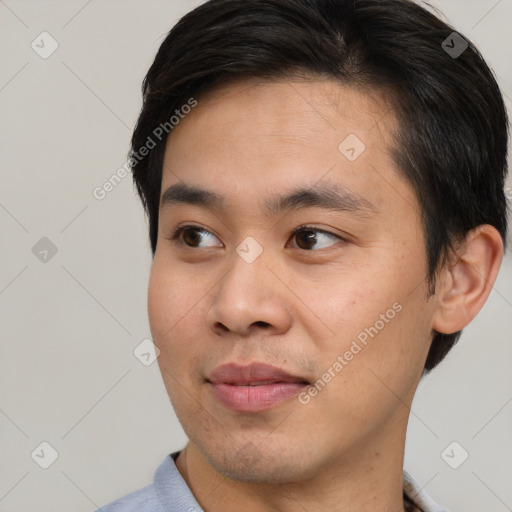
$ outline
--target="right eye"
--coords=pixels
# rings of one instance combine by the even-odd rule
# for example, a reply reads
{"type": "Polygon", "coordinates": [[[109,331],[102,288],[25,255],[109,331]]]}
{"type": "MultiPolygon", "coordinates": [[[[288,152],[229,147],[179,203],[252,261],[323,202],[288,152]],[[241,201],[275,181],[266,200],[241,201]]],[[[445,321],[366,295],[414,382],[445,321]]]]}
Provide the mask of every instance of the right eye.
{"type": "MultiPolygon", "coordinates": [[[[214,235],[207,230],[193,225],[184,225],[177,228],[169,238],[171,240],[178,245],[185,245],[191,248],[201,248],[200,244],[203,238],[218,240],[214,235]]],[[[213,247],[217,245],[214,243],[210,243],[202,247],[213,247]]]]}

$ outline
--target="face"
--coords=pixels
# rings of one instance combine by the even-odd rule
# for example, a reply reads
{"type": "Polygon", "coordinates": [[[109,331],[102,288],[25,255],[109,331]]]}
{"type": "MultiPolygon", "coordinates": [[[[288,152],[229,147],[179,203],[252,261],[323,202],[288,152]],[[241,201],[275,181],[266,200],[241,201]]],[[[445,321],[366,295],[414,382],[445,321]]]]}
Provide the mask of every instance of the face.
{"type": "Polygon", "coordinates": [[[298,80],[286,82],[239,81],[198,99],[198,104],[173,130],[167,142],[164,164],[158,238],[149,287],[149,317],[153,339],[160,351],[159,363],[166,389],[180,421],[191,442],[217,471],[239,480],[258,482],[291,482],[316,475],[347,457],[355,458],[403,443],[410,404],[422,371],[432,336],[433,303],[427,301],[426,256],[418,202],[409,183],[400,175],[390,155],[396,121],[381,95],[360,92],[328,81],[298,80]]]}

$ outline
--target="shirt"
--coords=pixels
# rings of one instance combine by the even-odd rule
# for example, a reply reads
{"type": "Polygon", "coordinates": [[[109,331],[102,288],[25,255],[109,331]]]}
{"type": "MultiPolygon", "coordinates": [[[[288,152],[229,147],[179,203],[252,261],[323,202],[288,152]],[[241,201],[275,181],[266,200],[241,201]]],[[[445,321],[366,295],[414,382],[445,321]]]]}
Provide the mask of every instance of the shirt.
{"type": "MultiPolygon", "coordinates": [[[[190,489],[176,467],[175,461],[181,451],[177,451],[167,456],[154,473],[154,482],[145,487],[135,491],[100,508],[95,512],[204,512],[195,499],[190,489]]],[[[427,495],[409,473],[403,470],[404,492],[404,507],[407,512],[449,512],[427,495]]]]}

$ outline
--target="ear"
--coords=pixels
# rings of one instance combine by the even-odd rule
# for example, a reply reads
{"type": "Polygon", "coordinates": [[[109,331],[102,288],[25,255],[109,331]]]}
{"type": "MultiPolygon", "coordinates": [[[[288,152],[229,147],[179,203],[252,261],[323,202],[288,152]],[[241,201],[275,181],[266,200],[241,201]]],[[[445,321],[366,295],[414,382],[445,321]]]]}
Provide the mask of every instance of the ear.
{"type": "Polygon", "coordinates": [[[489,295],[498,273],[503,257],[504,250],[501,235],[493,226],[486,224],[473,229],[468,233],[464,242],[441,271],[439,282],[440,286],[436,292],[437,304],[432,320],[432,329],[442,334],[450,334],[461,330],[470,323],[483,306],[489,295]]]}

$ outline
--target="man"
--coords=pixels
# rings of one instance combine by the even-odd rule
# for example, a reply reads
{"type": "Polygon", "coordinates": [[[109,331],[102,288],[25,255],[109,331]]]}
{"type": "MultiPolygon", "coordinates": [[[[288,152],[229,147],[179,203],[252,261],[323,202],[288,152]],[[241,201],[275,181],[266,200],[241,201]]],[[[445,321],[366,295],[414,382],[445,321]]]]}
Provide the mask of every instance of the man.
{"type": "Polygon", "coordinates": [[[497,83],[477,50],[461,35],[414,2],[400,0],[210,0],[182,18],[164,40],[144,82],[144,103],[132,140],[131,163],[136,184],[148,217],[153,260],[149,289],[148,311],[153,339],[160,352],[159,365],[169,397],[189,440],[185,449],[167,456],[155,474],[155,483],[101,509],[105,511],[359,511],[443,511],[402,468],[409,410],[419,380],[440,362],[484,304],[496,278],[503,255],[506,232],[506,204],[503,190],[506,171],[507,118],[497,83]]]}

